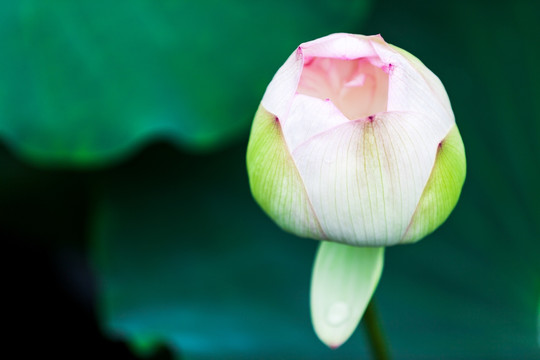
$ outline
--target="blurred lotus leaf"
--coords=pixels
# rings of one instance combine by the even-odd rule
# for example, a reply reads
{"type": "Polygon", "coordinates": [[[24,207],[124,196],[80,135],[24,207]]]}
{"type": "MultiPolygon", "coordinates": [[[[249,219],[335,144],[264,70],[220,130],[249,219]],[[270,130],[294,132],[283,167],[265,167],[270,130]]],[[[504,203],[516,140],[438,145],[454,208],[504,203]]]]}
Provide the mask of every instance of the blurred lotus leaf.
{"type": "MultiPolygon", "coordinates": [[[[165,136],[186,149],[201,150],[223,145],[221,153],[189,154],[167,146],[151,146],[127,163],[95,172],[50,172],[24,166],[0,152],[0,164],[5,173],[0,179],[2,226],[31,235],[74,239],[85,229],[84,216],[95,213],[92,230],[92,261],[99,286],[98,299],[102,328],[110,334],[130,341],[140,354],[151,353],[154,344],[166,344],[186,358],[273,359],[298,359],[365,358],[368,354],[362,330],[335,353],[324,347],[312,331],[309,317],[308,286],[316,242],[283,233],[259,210],[249,194],[244,162],[248,125],[269,79],[297,43],[336,31],[354,31],[347,26],[365,15],[366,2],[273,1],[253,2],[235,0],[223,3],[206,1],[56,1],[53,5],[35,0],[1,3],[0,8],[0,31],[3,41],[0,57],[0,139],[18,154],[39,164],[100,165],[118,159],[145,141],[165,136]]],[[[538,359],[539,349],[540,239],[539,88],[537,3],[518,0],[510,3],[399,1],[378,2],[357,33],[382,33],[386,40],[419,56],[445,83],[467,151],[468,176],[460,202],[449,220],[434,235],[416,245],[388,248],[385,271],[375,297],[392,353],[396,359],[538,359]]]]}
{"type": "Polygon", "coordinates": [[[284,0],[262,1],[234,0],[225,2],[212,0],[195,1],[93,0],[45,2],[37,0],[4,1],[0,6],[0,36],[2,40],[0,59],[0,137],[13,149],[25,158],[38,163],[84,166],[106,163],[118,158],[141,143],[156,137],[166,138],[191,150],[204,150],[220,145],[247,133],[254,109],[271,77],[286,56],[302,41],[336,31],[351,31],[351,26],[363,18],[370,0],[345,1],[304,0],[292,2],[284,0]]]}

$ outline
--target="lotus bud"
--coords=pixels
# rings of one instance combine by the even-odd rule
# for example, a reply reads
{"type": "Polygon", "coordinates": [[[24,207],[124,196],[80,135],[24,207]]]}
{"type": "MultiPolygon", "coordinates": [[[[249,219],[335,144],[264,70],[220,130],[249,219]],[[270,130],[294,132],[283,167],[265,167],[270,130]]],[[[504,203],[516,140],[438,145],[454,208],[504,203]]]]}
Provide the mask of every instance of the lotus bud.
{"type": "Polygon", "coordinates": [[[299,236],[323,241],[316,256],[311,289],[311,308],[314,327],[321,340],[332,347],[338,346],[350,336],[356,327],[376,287],[382,270],[384,247],[399,244],[416,242],[433,231],[444,222],[457,203],[465,177],[465,155],[463,145],[445,89],[439,79],[413,55],[387,43],[379,36],[366,36],[347,34],[334,34],[299,45],[275,75],[267,89],[254,119],[247,151],[247,167],[252,194],[264,211],[283,229],[299,236]]]}

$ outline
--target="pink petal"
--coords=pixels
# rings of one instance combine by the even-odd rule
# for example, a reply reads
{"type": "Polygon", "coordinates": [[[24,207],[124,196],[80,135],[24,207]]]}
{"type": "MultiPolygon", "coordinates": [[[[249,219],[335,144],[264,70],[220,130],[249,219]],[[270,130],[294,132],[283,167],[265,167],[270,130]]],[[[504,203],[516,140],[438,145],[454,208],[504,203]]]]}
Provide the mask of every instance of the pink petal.
{"type": "Polygon", "coordinates": [[[275,115],[281,120],[287,116],[294,94],[296,93],[304,64],[314,57],[322,57],[342,59],[355,59],[365,57],[373,57],[377,55],[372,45],[372,41],[381,37],[375,36],[365,36],[339,33],[327,36],[316,40],[301,44],[289,57],[286,62],[282,65],[275,75],[267,88],[262,100],[262,104],[266,110],[275,115]]]}

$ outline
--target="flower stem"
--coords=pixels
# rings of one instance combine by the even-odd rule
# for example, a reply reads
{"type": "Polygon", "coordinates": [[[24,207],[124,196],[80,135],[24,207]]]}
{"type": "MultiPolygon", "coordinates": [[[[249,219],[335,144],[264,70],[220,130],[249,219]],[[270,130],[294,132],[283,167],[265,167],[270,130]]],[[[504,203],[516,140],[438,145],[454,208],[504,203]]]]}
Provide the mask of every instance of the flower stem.
{"type": "Polygon", "coordinates": [[[369,304],[365,312],[364,317],[364,325],[366,329],[368,340],[374,359],[379,360],[389,360],[390,358],[389,350],[386,343],[381,324],[377,315],[374,299],[372,299],[369,304]]]}

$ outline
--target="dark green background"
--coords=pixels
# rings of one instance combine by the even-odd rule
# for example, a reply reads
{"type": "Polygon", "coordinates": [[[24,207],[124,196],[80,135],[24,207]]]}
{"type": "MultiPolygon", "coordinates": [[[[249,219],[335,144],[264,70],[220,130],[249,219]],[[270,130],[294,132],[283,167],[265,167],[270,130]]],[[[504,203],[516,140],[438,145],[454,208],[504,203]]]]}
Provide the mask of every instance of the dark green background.
{"type": "Polygon", "coordinates": [[[416,55],[441,79],[449,94],[466,149],[468,172],[461,199],[448,221],[434,234],[417,244],[387,248],[384,273],[375,296],[392,355],[397,359],[535,359],[540,357],[540,125],[539,8],[536,1],[344,1],[161,1],[38,1],[3,2],[0,7],[0,235],[4,245],[4,292],[9,346],[22,355],[35,352],[73,358],[96,358],[105,356],[204,359],[331,359],[366,358],[369,353],[362,328],[341,348],[332,352],[316,339],[309,318],[309,279],[316,243],[281,232],[251,199],[244,162],[251,118],[272,75],[299,43],[334,32],[379,33],[388,41],[416,55]]]}

